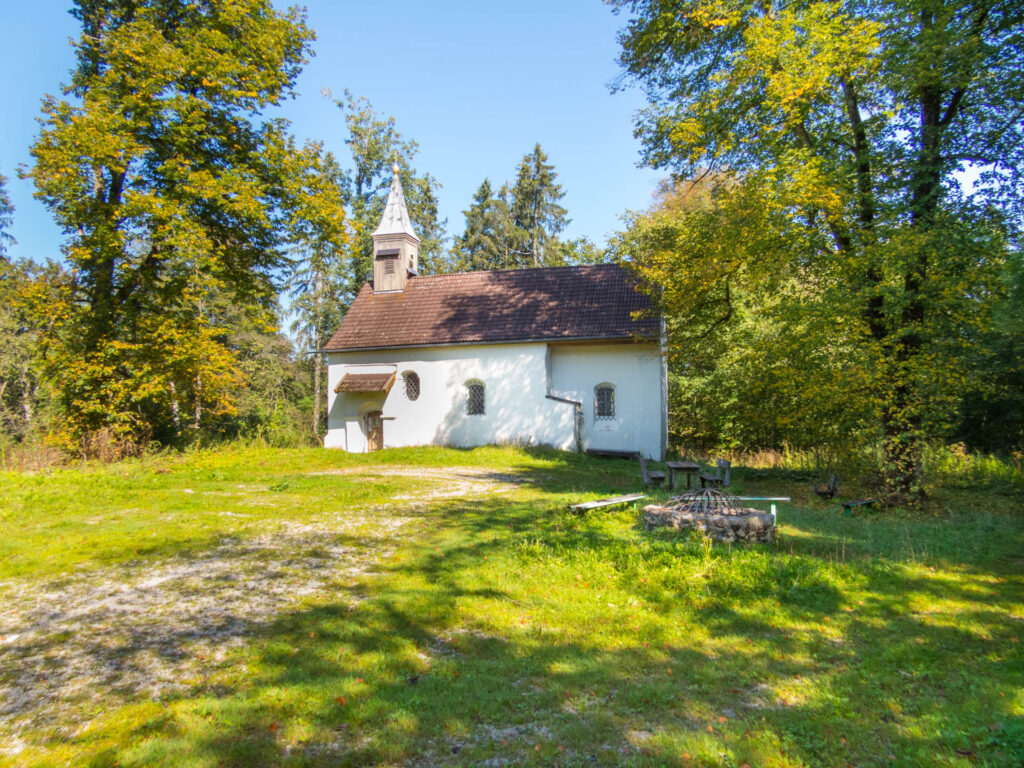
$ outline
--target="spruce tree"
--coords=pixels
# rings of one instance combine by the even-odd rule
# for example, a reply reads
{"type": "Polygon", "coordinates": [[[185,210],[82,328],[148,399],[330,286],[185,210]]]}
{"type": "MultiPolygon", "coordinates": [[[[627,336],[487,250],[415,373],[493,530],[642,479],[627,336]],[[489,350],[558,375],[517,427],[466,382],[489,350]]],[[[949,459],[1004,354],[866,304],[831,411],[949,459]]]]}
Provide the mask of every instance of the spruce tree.
{"type": "Polygon", "coordinates": [[[557,175],[539,143],[521,161],[514,186],[511,191],[511,208],[515,259],[517,267],[544,266],[557,257],[557,253],[551,246],[568,223],[567,212],[558,202],[565,196],[563,190],[555,181],[557,175]]]}
{"type": "Polygon", "coordinates": [[[498,196],[494,195],[489,179],[485,179],[474,196],[472,205],[464,213],[466,217],[466,229],[456,245],[456,257],[459,269],[474,270],[500,269],[515,266],[510,257],[511,237],[511,216],[507,199],[507,187],[503,187],[498,196]]]}

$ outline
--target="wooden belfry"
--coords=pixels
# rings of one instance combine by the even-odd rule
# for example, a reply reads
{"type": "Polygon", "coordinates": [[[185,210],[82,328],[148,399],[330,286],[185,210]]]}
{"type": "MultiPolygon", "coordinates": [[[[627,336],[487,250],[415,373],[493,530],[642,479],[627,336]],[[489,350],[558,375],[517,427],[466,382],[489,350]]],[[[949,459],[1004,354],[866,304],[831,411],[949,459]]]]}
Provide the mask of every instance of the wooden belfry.
{"type": "Polygon", "coordinates": [[[418,247],[420,240],[413,230],[399,176],[399,167],[397,163],[393,165],[393,177],[389,193],[379,226],[372,235],[374,247],[373,292],[404,291],[410,275],[418,275],[418,247]]]}

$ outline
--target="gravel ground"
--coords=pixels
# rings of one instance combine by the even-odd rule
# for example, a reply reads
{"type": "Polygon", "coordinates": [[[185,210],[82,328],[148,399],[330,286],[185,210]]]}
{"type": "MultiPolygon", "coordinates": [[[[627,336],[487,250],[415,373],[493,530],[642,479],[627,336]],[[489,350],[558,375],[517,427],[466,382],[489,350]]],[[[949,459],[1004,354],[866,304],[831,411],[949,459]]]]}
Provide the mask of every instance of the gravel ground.
{"type": "MultiPolygon", "coordinates": [[[[0,754],[16,754],[22,747],[21,733],[38,727],[69,738],[86,726],[96,710],[143,698],[159,700],[189,691],[230,662],[231,651],[245,644],[256,631],[310,596],[349,584],[354,577],[370,574],[374,563],[390,554],[389,539],[413,518],[399,516],[399,508],[413,512],[431,500],[501,493],[515,488],[516,477],[470,467],[430,468],[431,487],[415,497],[397,497],[365,518],[351,512],[319,525],[281,524],[275,532],[244,539],[226,538],[205,553],[79,571],[58,580],[10,580],[0,583],[0,754]],[[341,546],[355,530],[366,546],[341,546]]],[[[363,475],[370,481],[395,475],[425,477],[423,467],[357,467],[338,473],[363,475]]]]}
{"type": "MultiPolygon", "coordinates": [[[[81,572],[56,582],[0,583],[0,718],[12,738],[27,727],[48,727],[74,734],[97,700],[112,704],[142,698],[159,699],[186,691],[212,673],[261,626],[313,594],[330,589],[368,571],[371,554],[335,544],[336,529],[294,525],[286,530],[245,540],[227,539],[202,555],[81,572]]],[[[389,520],[379,533],[398,526],[401,521],[389,520]]],[[[376,548],[371,559],[388,554],[376,548]]]]}

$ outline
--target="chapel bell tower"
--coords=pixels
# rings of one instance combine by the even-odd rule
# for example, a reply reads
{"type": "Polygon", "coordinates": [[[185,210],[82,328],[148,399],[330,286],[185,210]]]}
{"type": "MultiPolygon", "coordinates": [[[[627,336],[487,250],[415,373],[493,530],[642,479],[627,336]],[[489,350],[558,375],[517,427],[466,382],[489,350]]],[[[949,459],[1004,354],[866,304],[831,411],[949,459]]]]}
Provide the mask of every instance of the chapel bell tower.
{"type": "Polygon", "coordinates": [[[373,285],[374,292],[391,291],[403,291],[410,276],[418,274],[418,247],[420,240],[413,230],[399,177],[399,167],[396,162],[393,166],[393,177],[389,193],[379,226],[372,235],[374,248],[373,285]]]}

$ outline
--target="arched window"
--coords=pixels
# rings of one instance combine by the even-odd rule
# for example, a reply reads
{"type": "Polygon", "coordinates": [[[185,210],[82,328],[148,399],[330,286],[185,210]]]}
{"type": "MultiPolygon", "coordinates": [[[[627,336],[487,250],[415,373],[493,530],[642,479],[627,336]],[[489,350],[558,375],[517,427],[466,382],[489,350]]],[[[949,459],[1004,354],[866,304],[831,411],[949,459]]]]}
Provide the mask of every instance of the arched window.
{"type": "Polygon", "coordinates": [[[485,386],[483,382],[476,379],[466,381],[467,399],[466,403],[467,411],[467,415],[485,415],[485,386]]]}
{"type": "Polygon", "coordinates": [[[420,395],[420,380],[418,374],[412,371],[407,371],[403,373],[404,386],[406,397],[411,401],[416,401],[420,395]]]}
{"type": "Polygon", "coordinates": [[[615,388],[613,384],[609,383],[603,383],[595,386],[594,415],[595,421],[602,420],[613,420],[615,417],[615,388]]]}

